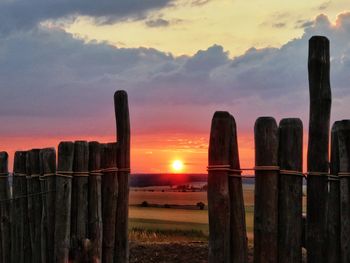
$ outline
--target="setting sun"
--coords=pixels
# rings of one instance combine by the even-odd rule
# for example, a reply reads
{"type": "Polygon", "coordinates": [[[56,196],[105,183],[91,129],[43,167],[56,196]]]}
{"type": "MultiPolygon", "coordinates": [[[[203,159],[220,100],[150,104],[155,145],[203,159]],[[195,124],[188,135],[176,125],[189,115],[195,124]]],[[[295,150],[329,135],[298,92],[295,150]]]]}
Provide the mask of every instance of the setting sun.
{"type": "Polygon", "coordinates": [[[180,160],[175,160],[172,164],[172,168],[175,172],[179,172],[183,170],[184,165],[182,161],[180,160]]]}

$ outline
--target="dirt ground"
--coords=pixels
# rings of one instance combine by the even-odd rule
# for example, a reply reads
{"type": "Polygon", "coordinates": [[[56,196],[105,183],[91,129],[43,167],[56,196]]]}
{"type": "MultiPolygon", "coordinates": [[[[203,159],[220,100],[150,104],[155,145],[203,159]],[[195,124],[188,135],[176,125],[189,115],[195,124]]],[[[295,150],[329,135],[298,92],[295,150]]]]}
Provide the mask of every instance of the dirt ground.
{"type": "MultiPolygon", "coordinates": [[[[150,243],[130,242],[130,263],[179,263],[183,262],[200,263],[207,263],[208,253],[208,242],[174,242],[150,243]]],[[[249,256],[249,262],[253,262],[252,259],[252,249],[250,249],[249,256]]]]}
{"type": "MultiPolygon", "coordinates": [[[[134,242],[136,241],[130,243],[130,263],[179,263],[183,262],[200,263],[207,263],[208,251],[208,242],[158,242],[154,243],[146,242],[134,242]]],[[[251,263],[253,262],[253,248],[249,247],[248,262],[251,263]]],[[[306,262],[306,254],[304,249],[303,252],[303,262],[306,262]]]]}

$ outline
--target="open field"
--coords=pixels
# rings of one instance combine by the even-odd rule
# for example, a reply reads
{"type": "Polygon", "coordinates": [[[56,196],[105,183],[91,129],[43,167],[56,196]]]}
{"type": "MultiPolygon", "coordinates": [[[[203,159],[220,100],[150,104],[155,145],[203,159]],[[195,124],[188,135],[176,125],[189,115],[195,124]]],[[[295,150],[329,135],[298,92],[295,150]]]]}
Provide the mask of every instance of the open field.
{"type": "MultiPolygon", "coordinates": [[[[146,190],[137,189],[137,192],[132,188],[130,192],[129,223],[129,228],[131,232],[131,240],[137,240],[141,238],[144,240],[188,240],[193,241],[207,239],[208,233],[208,229],[207,192],[184,192],[162,191],[160,187],[154,189],[150,188],[146,190]],[[193,206],[202,201],[206,206],[204,210],[183,209],[144,207],[138,206],[144,201],[152,204],[167,205],[184,205],[193,206]],[[186,236],[185,231],[193,233],[186,236]],[[150,234],[155,232],[156,235],[150,234]]],[[[254,205],[254,185],[250,184],[244,184],[243,187],[246,215],[247,235],[251,242],[253,237],[254,205]]],[[[304,213],[306,204],[304,199],[304,213]]]]}
{"type": "MultiPolygon", "coordinates": [[[[209,233],[207,203],[207,192],[163,192],[158,189],[155,192],[150,189],[143,191],[138,189],[137,191],[131,190],[130,193],[129,222],[130,240],[156,241],[173,240],[198,241],[207,240],[209,233]],[[139,205],[145,201],[151,204],[158,204],[163,205],[167,204],[180,205],[194,205],[198,202],[203,202],[206,206],[204,210],[173,209],[167,208],[141,207],[139,205]]],[[[254,185],[244,185],[244,196],[246,207],[246,217],[248,236],[251,239],[253,230],[254,190],[254,185]]]]}

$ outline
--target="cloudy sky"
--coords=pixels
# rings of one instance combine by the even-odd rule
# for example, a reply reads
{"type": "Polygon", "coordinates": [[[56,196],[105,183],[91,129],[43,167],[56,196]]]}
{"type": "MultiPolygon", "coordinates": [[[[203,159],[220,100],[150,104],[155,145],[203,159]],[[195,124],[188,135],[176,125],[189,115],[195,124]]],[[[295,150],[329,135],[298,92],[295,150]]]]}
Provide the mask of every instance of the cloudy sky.
{"type": "Polygon", "coordinates": [[[14,150],[57,145],[60,140],[73,140],[80,139],[106,141],[114,140],[113,92],[118,89],[125,89],[129,95],[132,130],[132,164],[134,172],[167,172],[172,159],[183,159],[187,172],[204,172],[207,160],[207,148],[211,118],[215,110],[229,110],[234,116],[238,126],[241,162],[244,167],[253,163],[253,125],[257,117],[269,115],[275,117],[277,121],[285,117],[301,117],[306,132],[308,124],[308,89],[307,66],[308,39],[313,35],[325,35],[331,40],[331,78],[333,97],[332,121],[349,117],[350,84],[350,8],[347,0],[329,1],[292,1],[288,4],[277,0],[258,1],[230,0],[105,0],[96,1],[74,0],[1,0],[0,8],[0,148],[12,154],[14,150]]]}

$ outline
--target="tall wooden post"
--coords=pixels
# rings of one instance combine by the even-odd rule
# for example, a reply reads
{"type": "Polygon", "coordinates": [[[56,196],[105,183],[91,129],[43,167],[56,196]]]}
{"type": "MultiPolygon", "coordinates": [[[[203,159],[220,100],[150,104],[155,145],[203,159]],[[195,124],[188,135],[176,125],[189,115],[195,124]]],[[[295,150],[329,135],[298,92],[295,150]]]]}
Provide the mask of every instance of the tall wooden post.
{"type": "Polygon", "coordinates": [[[231,255],[231,262],[242,263],[248,262],[248,251],[247,238],[245,216],[245,211],[243,195],[242,180],[240,170],[240,166],[238,146],[237,137],[237,131],[235,119],[231,115],[231,129],[230,158],[229,162],[231,171],[228,181],[229,185],[230,201],[230,215],[231,221],[230,225],[231,237],[230,241],[231,255]]]}
{"type": "Polygon", "coordinates": [[[231,224],[230,211],[230,204],[229,181],[228,177],[231,162],[232,118],[228,112],[215,112],[212,120],[209,145],[209,151],[208,160],[209,164],[208,169],[208,203],[209,225],[209,250],[208,263],[227,263],[231,262],[231,257],[230,250],[231,244],[230,222],[231,224]]]}
{"type": "Polygon", "coordinates": [[[0,205],[0,238],[1,242],[0,247],[0,256],[1,262],[11,262],[11,226],[10,221],[11,223],[10,208],[11,208],[10,197],[9,175],[8,170],[8,156],[7,152],[0,152],[0,199],[8,201],[3,201],[0,205]]]}
{"type": "Polygon", "coordinates": [[[42,213],[42,201],[41,188],[39,179],[40,175],[40,161],[39,157],[40,149],[33,149],[28,152],[27,157],[27,172],[31,177],[27,177],[28,201],[28,213],[30,234],[31,242],[31,246],[32,262],[38,263],[42,262],[41,253],[42,249],[41,242],[41,235],[42,213]]]}
{"type": "Polygon", "coordinates": [[[310,107],[309,136],[308,148],[307,163],[309,173],[307,183],[307,249],[308,255],[307,257],[308,263],[320,263],[327,262],[327,218],[328,180],[327,175],[329,171],[329,134],[331,103],[330,72],[330,66],[329,41],[326,37],[314,36],[309,40],[309,54],[308,65],[309,75],[310,107]]]}
{"type": "Polygon", "coordinates": [[[116,224],[117,209],[118,191],[117,165],[117,143],[109,143],[103,145],[102,156],[101,160],[102,162],[101,166],[103,170],[102,183],[102,208],[103,230],[102,260],[102,263],[113,263],[114,261],[115,238],[116,224]]]}
{"type": "Polygon", "coordinates": [[[335,122],[332,128],[331,135],[331,151],[330,174],[333,176],[329,178],[329,182],[330,186],[329,189],[328,212],[328,252],[327,263],[340,263],[340,183],[338,175],[339,169],[339,151],[338,134],[338,129],[340,125],[340,122],[335,122]]]}
{"type": "Polygon", "coordinates": [[[70,237],[71,209],[71,201],[72,179],[73,168],[74,150],[74,142],[61,142],[58,147],[58,162],[56,178],[55,215],[55,229],[54,236],[55,240],[54,247],[54,263],[67,263],[69,258],[70,241],[70,237]]]}
{"type": "Polygon", "coordinates": [[[279,173],[278,168],[278,128],[275,119],[271,117],[261,117],[256,120],[254,131],[255,133],[255,163],[256,167],[255,176],[255,195],[254,218],[254,263],[278,262],[278,257],[277,253],[278,247],[278,177],[279,173]]]}
{"type": "Polygon", "coordinates": [[[130,122],[128,102],[128,97],[126,91],[117,91],[114,96],[115,112],[116,120],[117,140],[118,144],[117,151],[118,183],[118,197],[116,230],[115,253],[115,263],[129,263],[128,227],[128,217],[129,195],[130,158],[130,122]]]}
{"type": "Polygon", "coordinates": [[[11,263],[23,263],[27,262],[26,260],[24,239],[25,233],[25,227],[28,227],[28,223],[27,225],[25,219],[27,208],[26,198],[22,197],[26,195],[26,156],[27,152],[23,151],[17,151],[14,156],[13,179],[13,193],[12,216],[12,227],[11,250],[11,263]]]}
{"type": "Polygon", "coordinates": [[[338,136],[339,162],[339,166],[340,188],[340,210],[341,234],[340,238],[341,246],[341,262],[343,263],[350,262],[350,202],[350,120],[344,120],[339,123],[337,131],[338,136]]]}
{"type": "Polygon", "coordinates": [[[42,236],[41,240],[42,244],[42,249],[41,254],[42,258],[42,262],[53,263],[54,255],[54,232],[55,226],[54,222],[55,216],[55,185],[56,163],[56,152],[54,148],[46,148],[41,150],[40,151],[40,166],[41,174],[40,178],[42,197],[43,204],[42,229],[42,236]]]}
{"type": "Polygon", "coordinates": [[[89,190],[88,194],[89,198],[89,237],[92,243],[93,250],[92,253],[92,262],[101,262],[102,254],[102,211],[101,188],[101,148],[99,142],[89,142],[89,169],[90,173],[89,180],[89,190]]]}
{"type": "Polygon", "coordinates": [[[279,262],[289,263],[302,262],[302,183],[302,161],[303,139],[303,126],[300,119],[290,119],[282,119],[279,126],[279,164],[280,168],[279,189],[279,194],[278,201],[279,205],[278,214],[279,218],[278,227],[278,252],[279,262]]]}
{"type": "Polygon", "coordinates": [[[74,151],[73,174],[72,184],[71,217],[71,247],[73,259],[78,256],[77,253],[79,253],[79,244],[87,237],[88,233],[88,187],[89,173],[88,169],[89,157],[89,149],[87,141],[76,141],[74,144],[74,151]]]}

